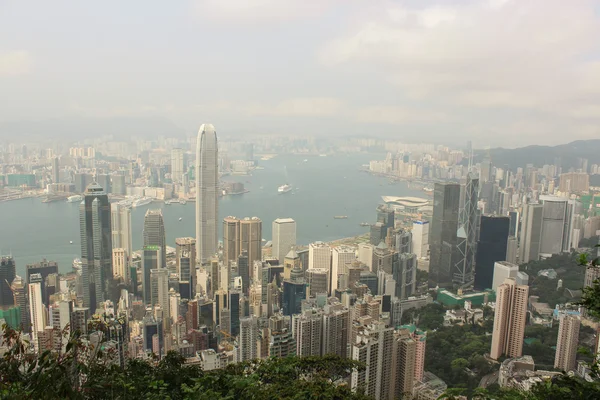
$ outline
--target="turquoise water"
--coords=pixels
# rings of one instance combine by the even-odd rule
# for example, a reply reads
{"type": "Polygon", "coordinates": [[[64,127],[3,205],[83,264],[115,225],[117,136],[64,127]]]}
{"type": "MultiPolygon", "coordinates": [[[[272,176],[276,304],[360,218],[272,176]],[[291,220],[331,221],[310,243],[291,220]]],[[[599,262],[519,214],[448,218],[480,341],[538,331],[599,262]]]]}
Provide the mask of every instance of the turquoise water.
{"type": "MultiPolygon", "coordinates": [[[[373,222],[376,217],[375,207],[381,203],[381,195],[411,196],[424,197],[424,192],[408,189],[405,182],[390,184],[386,178],[372,176],[359,170],[360,166],[379,156],[362,154],[321,157],[309,156],[279,156],[267,161],[259,161],[264,169],[254,171],[252,176],[230,176],[223,179],[243,182],[249,193],[221,198],[219,205],[220,218],[230,215],[239,217],[256,216],[263,220],[263,238],[271,240],[271,222],[278,217],[291,217],[297,221],[297,240],[299,244],[307,244],[317,240],[328,241],[365,233],[368,228],[359,226],[360,222],[373,222]],[[286,183],[290,184],[295,190],[285,194],[278,194],[277,187],[286,183]],[[332,219],[336,215],[347,215],[348,219],[332,219]]],[[[42,257],[59,262],[60,271],[70,271],[73,258],[80,256],[78,204],[64,202],[42,203],[40,199],[24,199],[0,203],[0,253],[5,254],[11,253],[15,259],[18,273],[22,275],[26,264],[39,261],[42,257]]],[[[173,246],[176,237],[195,236],[194,203],[190,202],[185,205],[172,205],[166,206],[162,203],[154,203],[131,210],[134,248],[141,247],[144,214],[148,208],[163,208],[168,245],[173,246]]]]}

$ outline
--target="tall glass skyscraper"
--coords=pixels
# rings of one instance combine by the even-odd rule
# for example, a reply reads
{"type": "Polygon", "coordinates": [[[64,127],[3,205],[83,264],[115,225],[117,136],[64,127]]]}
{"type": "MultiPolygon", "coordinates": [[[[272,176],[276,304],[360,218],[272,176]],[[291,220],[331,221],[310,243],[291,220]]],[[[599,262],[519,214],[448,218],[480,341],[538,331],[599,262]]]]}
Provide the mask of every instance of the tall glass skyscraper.
{"type": "Polygon", "coordinates": [[[477,249],[476,266],[474,285],[475,289],[482,290],[492,288],[494,271],[494,266],[496,262],[506,260],[510,221],[509,217],[503,216],[481,216],[480,232],[477,249]]]}
{"type": "Polygon", "coordinates": [[[206,262],[217,252],[217,229],[218,207],[218,145],[216,132],[212,124],[204,124],[200,126],[198,134],[196,152],[196,240],[197,259],[201,264],[206,262]]]}
{"type": "Polygon", "coordinates": [[[161,209],[152,210],[148,209],[145,215],[143,233],[143,246],[157,246],[161,247],[161,261],[160,268],[166,268],[166,240],[163,216],[161,209]]]}
{"type": "Polygon", "coordinates": [[[430,233],[430,272],[429,274],[430,286],[452,286],[452,267],[455,263],[457,238],[458,220],[460,197],[460,185],[455,183],[436,183],[434,190],[434,202],[430,233]]]}
{"type": "Polygon", "coordinates": [[[102,187],[94,182],[87,187],[84,198],[80,205],[80,227],[82,274],[83,305],[94,311],[99,303],[109,298],[108,287],[113,275],[112,270],[111,207],[108,196],[102,187]]]}
{"type": "MultiPolygon", "coordinates": [[[[11,285],[16,276],[16,269],[14,259],[10,256],[6,257],[0,257],[0,308],[5,307],[9,307],[14,305],[13,293],[11,289],[11,285]]],[[[20,312],[24,313],[25,309],[20,312]]]]}
{"type": "Polygon", "coordinates": [[[473,281],[474,277],[476,246],[477,237],[478,215],[477,203],[478,199],[479,181],[472,172],[467,173],[467,179],[465,187],[464,200],[459,215],[459,225],[457,233],[457,255],[458,261],[455,265],[453,272],[453,281],[459,285],[464,285],[473,281]]]}

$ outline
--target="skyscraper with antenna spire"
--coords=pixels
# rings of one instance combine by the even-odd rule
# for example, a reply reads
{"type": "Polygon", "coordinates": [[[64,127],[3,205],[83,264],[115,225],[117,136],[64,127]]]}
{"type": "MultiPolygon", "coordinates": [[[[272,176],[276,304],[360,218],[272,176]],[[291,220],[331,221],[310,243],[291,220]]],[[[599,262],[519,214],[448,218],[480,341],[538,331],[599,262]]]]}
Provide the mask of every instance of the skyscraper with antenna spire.
{"type": "Polygon", "coordinates": [[[197,258],[198,262],[203,263],[207,262],[217,251],[218,185],[218,144],[216,132],[213,125],[209,124],[204,124],[200,126],[197,139],[195,175],[196,183],[196,244],[197,258]]]}

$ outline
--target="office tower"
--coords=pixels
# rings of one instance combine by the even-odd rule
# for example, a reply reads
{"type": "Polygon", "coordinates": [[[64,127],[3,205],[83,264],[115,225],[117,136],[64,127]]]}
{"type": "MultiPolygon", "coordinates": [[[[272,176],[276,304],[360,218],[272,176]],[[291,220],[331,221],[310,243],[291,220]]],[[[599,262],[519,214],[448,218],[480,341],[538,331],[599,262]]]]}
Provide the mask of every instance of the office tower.
{"type": "Polygon", "coordinates": [[[460,286],[471,283],[474,277],[477,240],[478,219],[477,211],[479,180],[475,178],[473,174],[468,172],[464,195],[464,200],[459,212],[459,221],[457,233],[457,254],[458,260],[453,271],[452,281],[460,286]]]}
{"type": "Polygon", "coordinates": [[[169,277],[168,270],[163,268],[159,268],[157,269],[151,269],[150,273],[151,287],[151,297],[150,304],[153,306],[159,305],[163,311],[163,319],[169,320],[169,312],[170,308],[169,299],[169,277]]]}
{"type": "Polygon", "coordinates": [[[511,236],[518,237],[519,233],[519,229],[520,213],[517,211],[511,211],[509,213],[508,212],[510,221],[509,228],[509,236],[511,236]]]}
{"type": "Polygon", "coordinates": [[[121,174],[115,174],[117,175],[112,175],[112,193],[116,195],[120,195],[122,196],[126,195],[126,192],[127,186],[125,182],[125,175],[121,174]]]}
{"type": "Polygon", "coordinates": [[[507,278],[497,289],[496,306],[490,354],[491,358],[496,360],[503,355],[510,358],[521,357],[524,337],[527,309],[529,287],[524,285],[517,285],[514,278],[507,278]]]}
{"type": "Polygon", "coordinates": [[[549,257],[553,254],[557,254],[570,251],[572,225],[573,203],[569,202],[568,198],[564,198],[553,196],[540,196],[543,207],[541,235],[540,248],[540,256],[549,257]]]}
{"type": "Polygon", "coordinates": [[[393,232],[392,236],[388,238],[388,246],[393,246],[395,250],[399,253],[412,253],[412,232],[401,228],[393,232]]]}
{"type": "Polygon", "coordinates": [[[42,302],[42,298],[41,283],[37,282],[35,283],[30,283],[28,287],[29,307],[30,313],[32,343],[37,343],[38,334],[46,327],[46,310],[42,302]]]}
{"type": "Polygon", "coordinates": [[[373,270],[372,263],[373,265],[373,253],[375,248],[372,244],[368,243],[360,243],[358,246],[358,260],[369,268],[369,270],[373,270]]]}
{"type": "Polygon", "coordinates": [[[29,264],[26,265],[26,271],[27,283],[31,283],[31,276],[34,274],[39,274],[41,277],[39,281],[42,282],[42,300],[43,302],[49,297],[46,292],[45,282],[48,276],[52,274],[58,274],[58,266],[56,262],[52,261],[47,261],[44,257],[39,263],[29,264]]]}
{"type": "Polygon", "coordinates": [[[233,336],[237,336],[240,331],[240,304],[241,292],[236,290],[230,290],[228,293],[228,305],[230,317],[230,334],[233,336]]]}
{"type": "MultiPolygon", "coordinates": [[[[476,270],[474,286],[476,290],[484,290],[492,287],[494,272],[494,264],[499,261],[505,261],[507,253],[508,235],[510,221],[508,217],[500,216],[481,216],[479,240],[477,245],[476,264],[476,270]]],[[[499,282],[505,281],[503,279],[499,282]]]]}
{"type": "Polygon", "coordinates": [[[496,291],[499,286],[508,278],[516,278],[519,271],[518,265],[514,264],[504,261],[498,261],[494,263],[493,272],[493,277],[490,286],[485,287],[484,289],[491,289],[496,291]]]}
{"type": "Polygon", "coordinates": [[[255,261],[260,261],[262,258],[261,251],[262,253],[262,221],[257,217],[250,218],[245,218],[240,221],[240,241],[239,250],[240,252],[246,250],[249,264],[253,265],[255,261]]]}
{"type": "Polygon", "coordinates": [[[387,234],[387,227],[381,222],[376,222],[370,226],[370,244],[376,247],[379,243],[384,242],[387,234]]]}
{"type": "Polygon", "coordinates": [[[196,152],[196,169],[195,173],[196,183],[196,233],[197,259],[201,264],[206,262],[217,252],[217,229],[218,207],[218,149],[217,136],[212,124],[204,124],[200,126],[198,134],[196,152]]]}
{"type": "Polygon", "coordinates": [[[112,193],[111,178],[111,176],[107,174],[97,174],[96,177],[96,181],[104,190],[107,194],[108,194],[112,193]]]}
{"type": "Polygon", "coordinates": [[[258,329],[258,319],[254,316],[240,318],[240,331],[238,339],[238,345],[235,350],[234,357],[234,362],[243,362],[253,360],[258,358],[258,348],[257,343],[259,334],[258,329]]]}
{"type": "Polygon", "coordinates": [[[246,297],[249,293],[250,279],[250,266],[247,253],[244,249],[237,259],[238,273],[242,281],[242,291],[246,297]]]}
{"type": "Polygon", "coordinates": [[[325,269],[330,271],[331,261],[331,249],[328,244],[321,242],[316,242],[309,244],[309,264],[308,269],[325,269]]]}
{"type": "Polygon", "coordinates": [[[283,315],[290,316],[299,313],[301,310],[301,302],[306,299],[306,284],[304,279],[302,276],[302,271],[298,269],[292,271],[292,277],[288,280],[283,280],[283,290],[282,307],[283,315]]]}
{"type": "Polygon", "coordinates": [[[391,374],[391,379],[390,398],[397,399],[402,399],[405,395],[412,396],[415,371],[416,351],[417,343],[412,337],[409,330],[402,329],[394,333],[393,337],[391,371],[385,371],[383,372],[391,374]]]}
{"type": "Polygon", "coordinates": [[[491,177],[492,168],[491,159],[489,154],[485,155],[480,165],[480,175],[479,180],[482,184],[486,182],[490,181],[491,177]]]}
{"type": "Polygon", "coordinates": [[[412,236],[412,251],[416,254],[417,258],[423,258],[427,257],[429,249],[429,228],[430,226],[429,221],[417,220],[419,221],[413,221],[412,236]]]}
{"type": "Polygon", "coordinates": [[[291,218],[278,218],[272,222],[272,256],[281,262],[288,253],[296,244],[296,222],[291,218]]]}
{"type": "Polygon", "coordinates": [[[147,311],[142,321],[142,327],[143,347],[144,351],[150,351],[154,352],[158,356],[160,356],[160,350],[162,347],[163,340],[163,336],[162,321],[158,320],[154,316],[151,311],[147,311]],[[158,346],[155,346],[155,341],[158,341],[158,346]]]}
{"type": "Polygon", "coordinates": [[[91,174],[83,173],[75,173],[73,177],[73,179],[75,186],[75,192],[79,193],[83,193],[85,192],[87,187],[93,183],[93,177],[91,174]]]}
{"type": "Polygon", "coordinates": [[[308,247],[303,249],[297,249],[296,252],[300,260],[302,268],[305,272],[308,268],[309,262],[309,251],[308,247]]]}
{"type": "Polygon", "coordinates": [[[181,257],[185,256],[190,258],[190,271],[195,271],[196,267],[195,259],[196,251],[196,239],[191,237],[183,237],[175,239],[176,247],[176,271],[180,276],[181,281],[181,270],[180,261],[181,257]]]}
{"type": "Polygon", "coordinates": [[[366,285],[372,295],[377,295],[378,293],[378,278],[376,273],[374,272],[370,272],[364,271],[362,272],[361,272],[359,281],[361,285],[362,284],[366,285]]]}
{"type": "Polygon", "coordinates": [[[578,348],[579,332],[581,323],[579,317],[565,313],[560,313],[560,322],[557,340],[554,368],[567,372],[572,371],[576,369],[576,357],[578,348]]]}
{"type": "Polygon", "coordinates": [[[158,209],[154,210],[149,209],[146,212],[144,220],[143,235],[143,246],[159,246],[161,249],[161,259],[162,265],[158,268],[166,268],[167,263],[166,256],[166,240],[162,210],[158,209]]]}
{"type": "Polygon", "coordinates": [[[308,309],[292,316],[293,332],[296,344],[296,354],[301,357],[312,356],[319,356],[328,353],[321,353],[321,342],[323,325],[322,314],[320,310],[312,309],[308,309]]]}
{"type": "Polygon", "coordinates": [[[457,241],[458,217],[460,194],[460,185],[453,183],[436,183],[434,190],[434,201],[433,212],[430,230],[430,259],[429,282],[430,286],[450,286],[452,283],[452,267],[456,258],[455,253],[455,249],[457,241]]]}
{"type": "Polygon", "coordinates": [[[2,257],[0,259],[0,309],[9,307],[14,305],[14,299],[13,294],[11,288],[11,284],[16,276],[16,269],[14,259],[10,256],[2,257]]]}
{"type": "Polygon", "coordinates": [[[348,354],[348,348],[350,325],[350,316],[348,308],[344,306],[336,300],[329,299],[327,304],[323,307],[322,329],[321,350],[321,355],[334,354],[342,358],[347,358],[348,354]]]}
{"type": "Polygon", "coordinates": [[[372,272],[376,273],[380,271],[384,271],[385,273],[392,274],[393,264],[395,253],[384,243],[380,241],[380,244],[374,248],[373,253],[372,268],[372,272]]]}
{"type": "Polygon", "coordinates": [[[132,234],[131,213],[131,209],[118,203],[111,204],[111,217],[112,239],[112,244],[113,248],[121,248],[125,250],[128,257],[132,255],[133,248],[132,247],[132,234]]]}
{"type": "Polygon", "coordinates": [[[113,270],[113,277],[116,279],[122,279],[126,284],[129,283],[129,272],[128,256],[124,248],[115,248],[112,250],[113,270]]]}
{"type": "Polygon", "coordinates": [[[327,294],[329,285],[329,269],[310,269],[305,272],[306,279],[309,289],[310,297],[314,297],[318,294],[327,294]]]}
{"type": "Polygon", "coordinates": [[[183,178],[184,168],[184,153],[183,149],[179,148],[173,148],[171,151],[171,178],[174,183],[181,183],[183,178]]]}
{"type": "Polygon", "coordinates": [[[521,226],[519,256],[519,263],[526,263],[530,261],[534,261],[539,259],[540,249],[540,244],[542,236],[542,227],[543,205],[539,204],[529,204],[524,207],[523,218],[521,226]]]}
{"type": "Polygon", "coordinates": [[[240,221],[237,217],[229,216],[224,218],[223,223],[223,259],[225,263],[236,260],[240,253],[240,239],[240,221]]]}
{"type": "Polygon", "coordinates": [[[80,206],[80,228],[82,271],[83,306],[94,310],[98,304],[109,298],[108,289],[112,274],[111,205],[107,195],[98,183],[93,183],[86,188],[83,201],[80,206]]]}
{"type": "Polygon", "coordinates": [[[391,398],[391,376],[393,356],[393,336],[394,332],[393,328],[386,328],[384,322],[375,322],[361,329],[352,345],[351,352],[352,359],[364,363],[366,368],[360,371],[353,371],[351,377],[351,387],[354,391],[360,388],[364,388],[364,394],[379,400],[391,398]]]}
{"type": "Polygon", "coordinates": [[[145,246],[142,251],[142,291],[144,303],[147,305],[152,303],[152,290],[151,271],[161,268],[162,264],[162,249],[158,246],[145,246]]]}
{"type": "Polygon", "coordinates": [[[342,245],[332,249],[332,264],[331,271],[330,288],[329,292],[332,293],[338,288],[338,275],[348,275],[348,266],[352,264],[352,262],[356,260],[355,250],[353,247],[342,245]]]}
{"type": "Polygon", "coordinates": [[[292,248],[284,258],[283,261],[284,271],[283,273],[284,279],[291,279],[291,271],[294,269],[298,269],[302,271],[302,267],[300,258],[294,249],[292,248]]]}
{"type": "Polygon", "coordinates": [[[416,290],[417,260],[415,254],[405,253],[403,254],[395,254],[394,260],[392,266],[392,275],[395,282],[395,296],[401,299],[405,299],[415,294],[416,290]]]}
{"type": "Polygon", "coordinates": [[[52,183],[59,183],[60,181],[60,171],[59,158],[55,156],[52,160],[52,183]]]}
{"type": "Polygon", "coordinates": [[[560,174],[559,191],[567,194],[572,193],[580,193],[589,191],[589,175],[585,172],[572,172],[560,174]]]}
{"type": "Polygon", "coordinates": [[[507,261],[516,265],[517,261],[518,245],[517,238],[512,236],[509,236],[507,241],[507,245],[506,260],[507,261]]]}
{"type": "MultiPolygon", "coordinates": [[[[377,212],[377,222],[383,224],[383,237],[379,240],[384,242],[387,237],[389,232],[395,228],[395,214],[394,209],[385,205],[379,205],[376,210],[377,212]]],[[[377,245],[380,243],[371,243],[377,245]]]]}
{"type": "Polygon", "coordinates": [[[27,284],[23,278],[17,275],[13,281],[11,287],[14,299],[14,304],[19,307],[20,313],[20,326],[24,332],[28,332],[30,323],[29,317],[29,313],[27,311],[28,304],[27,293],[27,284]]]}

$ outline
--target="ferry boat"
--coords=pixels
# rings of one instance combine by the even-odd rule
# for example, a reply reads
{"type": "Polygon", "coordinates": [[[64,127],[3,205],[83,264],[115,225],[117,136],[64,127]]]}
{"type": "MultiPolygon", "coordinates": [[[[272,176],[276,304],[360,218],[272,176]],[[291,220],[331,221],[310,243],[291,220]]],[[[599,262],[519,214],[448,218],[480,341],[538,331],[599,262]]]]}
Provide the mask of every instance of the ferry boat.
{"type": "Polygon", "coordinates": [[[74,196],[70,196],[67,198],[67,202],[71,202],[69,203],[76,202],[81,202],[83,200],[83,196],[79,195],[72,195],[74,196]]]}
{"type": "Polygon", "coordinates": [[[361,224],[360,222],[360,226],[367,227],[365,226],[370,226],[371,224],[366,222],[362,222],[361,224]]]}
{"type": "Polygon", "coordinates": [[[292,190],[292,186],[288,185],[289,184],[284,184],[278,188],[278,193],[281,193],[279,194],[290,192],[292,190]]]}
{"type": "Polygon", "coordinates": [[[149,204],[152,202],[152,199],[148,197],[143,197],[133,201],[132,206],[134,208],[149,204]]]}
{"type": "Polygon", "coordinates": [[[345,215],[337,215],[339,216],[335,216],[332,218],[337,219],[346,219],[349,217],[345,215]]]}

